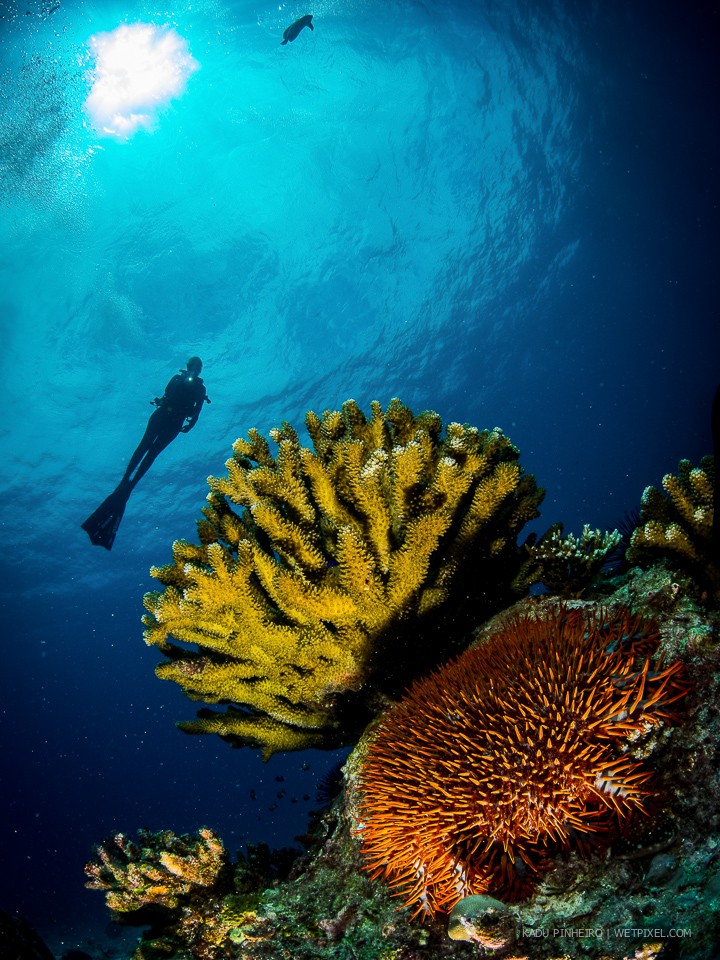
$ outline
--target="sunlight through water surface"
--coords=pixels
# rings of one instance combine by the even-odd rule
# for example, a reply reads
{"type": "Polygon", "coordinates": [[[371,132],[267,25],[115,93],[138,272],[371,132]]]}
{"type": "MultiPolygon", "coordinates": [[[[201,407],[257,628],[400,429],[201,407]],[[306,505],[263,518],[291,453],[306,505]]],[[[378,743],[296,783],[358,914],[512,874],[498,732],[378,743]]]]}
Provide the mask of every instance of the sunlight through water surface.
{"type": "Polygon", "coordinates": [[[139,128],[152,129],[159,109],[183,93],[188,78],[199,68],[199,64],[190,53],[186,41],[173,29],[144,23],[122,24],[111,32],[98,33],[90,38],[89,44],[95,60],[94,81],[85,106],[98,132],[120,139],[129,139],[139,128]]]}

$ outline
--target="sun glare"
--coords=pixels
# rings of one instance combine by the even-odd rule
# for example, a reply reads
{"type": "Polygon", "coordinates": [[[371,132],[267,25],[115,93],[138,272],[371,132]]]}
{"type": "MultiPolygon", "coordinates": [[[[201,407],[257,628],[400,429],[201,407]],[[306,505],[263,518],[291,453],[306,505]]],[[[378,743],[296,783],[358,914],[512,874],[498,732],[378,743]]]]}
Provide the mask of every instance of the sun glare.
{"type": "Polygon", "coordinates": [[[112,31],[93,35],[88,42],[95,61],[92,89],[84,105],[96,129],[102,134],[124,140],[132,136],[139,128],[152,129],[158,110],[172,99],[182,94],[188,79],[200,66],[190,53],[187,43],[173,28],[141,23],[122,25],[112,31]]]}

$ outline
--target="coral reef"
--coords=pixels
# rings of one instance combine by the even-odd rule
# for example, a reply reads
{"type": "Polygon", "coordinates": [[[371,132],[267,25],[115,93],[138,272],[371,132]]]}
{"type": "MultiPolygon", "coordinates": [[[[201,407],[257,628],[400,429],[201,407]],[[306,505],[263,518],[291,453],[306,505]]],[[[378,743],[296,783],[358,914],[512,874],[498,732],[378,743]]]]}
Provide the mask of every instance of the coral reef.
{"type": "Polygon", "coordinates": [[[515,581],[517,593],[525,592],[534,583],[543,583],[551,594],[567,599],[581,597],[599,575],[608,558],[621,542],[621,535],[618,530],[608,531],[593,530],[586,523],[579,538],[571,534],[563,537],[563,523],[556,523],[536,542],[530,538],[523,548],[528,556],[515,581]]]}
{"type": "Polygon", "coordinates": [[[462,899],[453,907],[448,920],[448,936],[455,940],[463,940],[476,943],[484,949],[486,953],[504,952],[515,942],[517,922],[516,918],[506,904],[486,895],[472,895],[462,899]]]}
{"type": "Polygon", "coordinates": [[[170,921],[155,922],[139,941],[130,960],[169,960],[176,957],[180,960],[222,960],[230,957],[231,935],[236,923],[240,925],[251,922],[256,917],[253,911],[235,912],[228,905],[233,902],[230,895],[224,899],[209,893],[202,897],[196,897],[173,914],[170,921]]]}
{"type": "Polygon", "coordinates": [[[174,911],[187,896],[199,888],[204,890],[216,887],[227,867],[228,857],[221,840],[209,829],[201,827],[196,838],[187,835],[178,836],[167,830],[154,833],[146,830],[139,830],[136,842],[120,832],[96,848],[96,859],[86,864],[87,888],[106,891],[106,901],[110,910],[116,913],[130,913],[150,907],[174,911]]]}
{"type": "Polygon", "coordinates": [[[639,526],[633,532],[627,555],[629,562],[650,563],[660,557],[665,557],[675,566],[690,573],[701,586],[716,596],[720,590],[720,558],[713,540],[714,495],[716,480],[716,467],[714,457],[707,456],[702,459],[699,467],[693,467],[689,460],[680,460],[677,475],[667,474],[662,479],[662,491],[652,486],[647,486],[642,495],[639,526]]]}
{"type": "Polygon", "coordinates": [[[210,829],[202,828],[196,837],[176,835],[169,830],[152,833],[141,829],[135,842],[121,833],[96,849],[96,859],[86,865],[87,887],[105,891],[107,904],[116,921],[123,924],[148,927],[133,954],[133,960],[167,960],[177,954],[204,960],[218,960],[227,956],[234,940],[244,940],[246,929],[254,924],[261,893],[280,878],[285,879],[298,849],[271,851],[263,844],[248,846],[247,853],[232,864],[219,838],[210,829]]]}
{"type": "Polygon", "coordinates": [[[380,885],[374,884],[360,868],[357,846],[351,835],[347,814],[339,801],[317,822],[315,841],[305,856],[297,862],[289,879],[278,886],[262,891],[253,920],[230,932],[230,940],[238,946],[232,956],[238,960],[282,960],[436,960],[473,956],[470,945],[452,943],[442,925],[409,925],[380,885]]]}
{"type": "MultiPolygon", "coordinates": [[[[655,622],[660,636],[657,654],[671,660],[681,656],[692,691],[678,704],[684,721],[676,727],[655,723],[628,738],[623,754],[629,764],[642,763],[653,768],[655,801],[652,816],[629,818],[626,832],[599,856],[582,857],[576,852],[556,857],[530,897],[495,913],[504,943],[513,937],[508,921],[515,919],[515,946],[493,953],[492,917],[472,902],[458,904],[459,924],[471,938],[469,943],[450,939],[447,919],[440,913],[420,924],[381,881],[372,881],[362,867],[361,845],[357,839],[365,762],[377,728],[368,731],[344,766],[344,794],[317,819],[311,846],[286,878],[266,849],[235,864],[232,883],[209,890],[196,889],[180,908],[143,934],[134,960],[189,960],[288,960],[461,960],[491,955],[516,960],[715,960],[720,934],[720,767],[720,647],[717,642],[717,613],[697,604],[691,581],[658,565],[647,571],[632,570],[604,602],[604,610],[618,611],[631,606],[641,623],[655,622]]],[[[478,631],[478,643],[485,644],[517,617],[558,607],[549,600],[526,600],[494,618],[478,631]]],[[[571,605],[590,618],[595,605],[577,602],[571,605]]],[[[447,783],[447,794],[452,795],[457,783],[447,783]]],[[[668,684],[681,681],[675,673],[668,684]]]]}
{"type": "Polygon", "coordinates": [[[454,662],[414,684],[405,697],[382,718],[369,745],[360,780],[359,829],[367,871],[383,879],[419,916],[447,912],[460,898],[489,891],[510,902],[527,896],[558,853],[605,847],[644,809],[651,790],[651,772],[640,760],[630,760],[624,750],[629,739],[675,721],[673,704],[687,692],[681,661],[664,668],[653,656],[660,640],[655,623],[632,614],[627,608],[532,604],[507,619],[486,642],[469,649],[454,662]]]}
{"type": "MultiPolygon", "coordinates": [[[[498,428],[489,432],[451,422],[444,433],[439,415],[428,411],[416,416],[395,398],[385,410],[375,401],[369,420],[352,400],[337,411],[306,415],[306,426],[315,449],[304,447],[288,422],[269,434],[279,448],[273,457],[266,439],[255,430],[235,443],[225,478],[209,478],[209,503],[198,526],[200,545],[179,541],[173,545],[174,563],[150,571],[166,590],[146,595],[145,642],[159,647],[168,659],[156,669],[159,677],[176,681],[190,698],[227,706],[223,713],[203,708],[195,721],[179,724],[187,733],[217,733],[237,745],[261,747],[266,758],[277,751],[350,742],[367,721],[379,683],[385,681],[404,632],[447,600],[458,566],[474,554],[496,563],[517,555],[516,533],[535,515],[543,493],[518,464],[518,451],[498,428]],[[170,641],[197,645],[197,653],[170,641]]],[[[442,632],[434,631],[435,662],[443,657],[442,632]]]]}

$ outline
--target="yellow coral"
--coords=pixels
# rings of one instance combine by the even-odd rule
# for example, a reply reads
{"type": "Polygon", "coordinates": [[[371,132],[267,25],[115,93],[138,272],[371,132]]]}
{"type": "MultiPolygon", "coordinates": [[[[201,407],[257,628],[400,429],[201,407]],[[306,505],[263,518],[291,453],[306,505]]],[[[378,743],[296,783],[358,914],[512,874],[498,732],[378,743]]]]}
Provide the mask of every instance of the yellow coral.
{"type": "Polygon", "coordinates": [[[447,599],[455,570],[472,550],[498,556],[515,548],[517,531],[536,514],[542,495],[531,476],[522,476],[517,450],[499,429],[487,431],[451,423],[443,440],[441,418],[429,411],[416,416],[397,399],[384,409],[374,400],[369,420],[352,400],[339,411],[309,412],[305,423],[315,449],[303,447],[294,428],[286,423],[269,433],[279,450],[274,457],[266,440],[255,430],[235,443],[225,478],[209,477],[210,493],[198,529],[201,544],[174,543],[174,564],[150,570],[166,590],[146,595],[145,642],[159,647],[170,658],[158,667],[158,676],[178,682],[191,698],[230,705],[224,714],[203,710],[196,721],[180,725],[188,732],[215,732],[237,743],[261,747],[266,758],[276,751],[341,742],[347,734],[338,716],[349,695],[369,696],[381,649],[401,621],[436,608],[447,599]],[[171,643],[173,639],[198,646],[196,654],[171,643]]]}
{"type": "Polygon", "coordinates": [[[195,838],[188,835],[177,836],[170,831],[152,832],[139,830],[137,842],[120,833],[96,849],[96,859],[85,865],[86,887],[106,891],[106,906],[118,913],[132,912],[150,905],[159,905],[174,911],[184,896],[197,888],[211,888],[216,884],[227,862],[227,854],[220,838],[208,828],[201,828],[195,838]]]}
{"type": "Polygon", "coordinates": [[[680,461],[677,475],[667,474],[662,481],[663,492],[652,486],[645,488],[641,503],[640,523],[633,533],[627,555],[630,562],[639,562],[654,555],[663,555],[685,567],[701,581],[716,589],[720,584],[720,569],[713,551],[712,538],[714,509],[715,467],[714,457],[703,457],[700,467],[695,467],[687,460],[680,461]]]}

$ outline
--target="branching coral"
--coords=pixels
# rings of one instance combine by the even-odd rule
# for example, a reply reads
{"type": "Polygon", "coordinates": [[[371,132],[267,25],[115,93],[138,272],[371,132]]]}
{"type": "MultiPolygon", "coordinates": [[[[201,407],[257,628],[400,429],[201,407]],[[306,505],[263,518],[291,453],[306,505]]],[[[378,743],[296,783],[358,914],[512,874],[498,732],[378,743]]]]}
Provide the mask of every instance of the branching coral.
{"type": "Polygon", "coordinates": [[[515,582],[518,591],[535,583],[543,583],[551,594],[565,598],[576,598],[581,596],[598,576],[609,555],[620,544],[621,536],[617,530],[602,532],[585,524],[580,538],[570,534],[563,537],[563,523],[556,523],[536,542],[528,542],[523,546],[528,556],[515,582]]]}
{"type": "Polygon", "coordinates": [[[368,871],[387,880],[392,890],[421,915],[448,911],[460,898],[489,891],[509,901],[527,895],[556,852],[576,848],[581,852],[614,838],[631,815],[641,810],[651,789],[649,769],[622,753],[629,736],[674,719],[670,706],[686,693],[680,662],[666,668],[651,661],[659,639],[654,623],[641,621],[624,609],[592,611],[547,605],[541,614],[516,615],[486,642],[463,653],[458,660],[415,684],[402,701],[382,718],[361,768],[359,830],[368,871]]]}
{"type": "Polygon", "coordinates": [[[96,858],[86,865],[87,887],[104,891],[115,922],[147,927],[132,956],[132,960],[165,960],[177,956],[208,960],[221,960],[231,955],[232,945],[250,939],[257,917],[257,908],[264,890],[285,878],[297,856],[297,849],[270,850],[265,844],[248,845],[246,857],[239,852],[237,862],[232,865],[219,837],[203,827],[196,836],[178,836],[168,830],[153,833],[140,829],[136,842],[120,833],[96,849],[96,858]]]}
{"type": "Polygon", "coordinates": [[[693,467],[689,460],[680,460],[677,475],[666,474],[662,482],[663,491],[648,485],[642,496],[639,526],[633,532],[627,555],[631,562],[651,561],[663,555],[698,579],[704,585],[708,585],[715,590],[720,589],[720,567],[713,543],[714,490],[716,482],[714,457],[702,457],[700,467],[693,467]]]}
{"type": "Polygon", "coordinates": [[[106,891],[106,901],[109,908],[116,913],[128,913],[147,907],[161,907],[171,910],[177,909],[182,899],[198,888],[213,888],[227,863],[227,855],[221,840],[209,829],[201,827],[196,838],[187,835],[177,836],[170,831],[152,832],[139,830],[136,842],[120,832],[96,849],[96,858],[85,866],[88,888],[106,891]]]}
{"type": "Polygon", "coordinates": [[[390,649],[394,630],[444,603],[458,566],[473,552],[498,559],[516,550],[516,534],[536,513],[543,493],[519,467],[517,450],[498,428],[489,432],[451,422],[443,438],[440,416],[430,411],[416,416],[395,398],[385,411],[374,401],[369,420],[352,400],[337,411],[306,415],[306,426],[315,449],[304,447],[288,422],[269,434],[278,446],[277,457],[256,429],[237,441],[224,478],[210,478],[209,503],[198,526],[200,545],[179,541],[173,545],[174,564],[150,571],[167,589],[146,595],[146,642],[159,646],[169,659],[158,667],[158,676],[176,681],[192,699],[228,704],[226,712],[201,710],[196,721],[179,725],[188,732],[216,732],[239,745],[261,746],[265,757],[276,751],[332,744],[346,737],[337,716],[353,694],[372,695],[374,670],[390,649]],[[172,643],[171,638],[198,646],[198,653],[172,643]]]}

